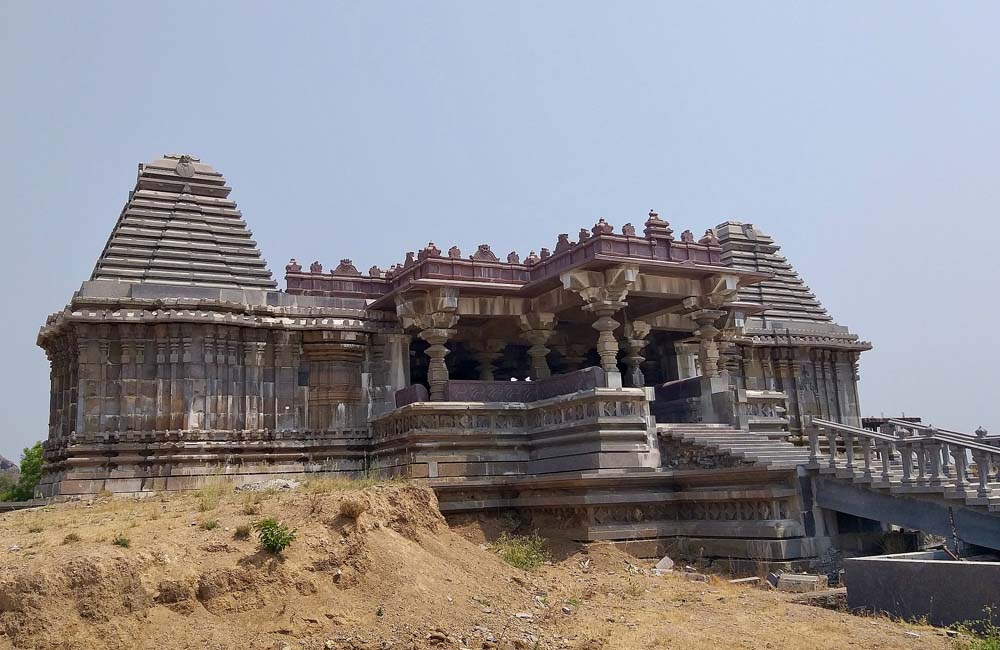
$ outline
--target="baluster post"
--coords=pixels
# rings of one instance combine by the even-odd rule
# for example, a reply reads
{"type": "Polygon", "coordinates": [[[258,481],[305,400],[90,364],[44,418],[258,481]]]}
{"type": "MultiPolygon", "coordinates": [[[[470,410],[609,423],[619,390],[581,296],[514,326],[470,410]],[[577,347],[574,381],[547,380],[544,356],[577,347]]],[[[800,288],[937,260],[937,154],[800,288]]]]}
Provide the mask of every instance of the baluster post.
{"type": "Polygon", "coordinates": [[[932,485],[937,485],[941,484],[943,478],[941,464],[942,457],[941,450],[941,443],[935,437],[937,430],[932,428],[924,432],[925,441],[922,441],[925,451],[928,463],[928,482],[932,485]]]}
{"type": "Polygon", "coordinates": [[[828,429],[827,436],[829,450],[829,457],[828,466],[832,469],[836,469],[837,453],[837,432],[832,429],[828,429]]]}
{"type": "Polygon", "coordinates": [[[941,470],[943,475],[950,476],[952,472],[950,459],[951,455],[951,445],[947,443],[942,443],[941,448],[941,470]]]}
{"type": "Polygon", "coordinates": [[[854,460],[854,434],[850,432],[844,432],[843,436],[845,441],[845,448],[847,461],[845,467],[853,473],[855,465],[854,460]]]}
{"type": "Polygon", "coordinates": [[[990,496],[991,492],[991,488],[988,483],[991,470],[991,462],[990,453],[983,451],[976,451],[973,455],[977,466],[978,480],[979,484],[977,492],[978,497],[986,498],[990,496]]]}
{"type": "Polygon", "coordinates": [[[860,441],[862,449],[864,467],[864,471],[863,475],[865,479],[870,481],[873,477],[872,468],[872,448],[870,437],[862,435],[860,441]]]}
{"type": "MultiPolygon", "coordinates": [[[[905,486],[913,483],[912,471],[913,451],[912,443],[906,442],[897,443],[900,452],[902,469],[903,473],[902,482],[905,486]]],[[[907,431],[901,428],[896,428],[896,436],[901,439],[906,437],[907,431]]]]}
{"type": "Polygon", "coordinates": [[[809,456],[810,464],[818,467],[820,459],[819,432],[817,427],[814,425],[809,427],[808,431],[809,441],[809,456]]]}
{"type": "Polygon", "coordinates": [[[887,488],[891,481],[891,469],[892,447],[891,443],[887,442],[882,442],[881,447],[882,473],[882,480],[885,484],[887,488]]]}
{"type": "Polygon", "coordinates": [[[963,447],[956,445],[954,454],[955,480],[957,487],[964,490],[967,480],[967,450],[963,447]]]}

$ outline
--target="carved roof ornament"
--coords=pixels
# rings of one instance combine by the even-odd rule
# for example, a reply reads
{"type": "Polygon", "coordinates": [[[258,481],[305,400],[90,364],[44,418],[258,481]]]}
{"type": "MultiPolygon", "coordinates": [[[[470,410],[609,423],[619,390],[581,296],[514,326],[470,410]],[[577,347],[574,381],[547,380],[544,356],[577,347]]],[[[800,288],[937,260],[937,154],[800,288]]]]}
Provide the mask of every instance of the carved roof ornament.
{"type": "Polygon", "coordinates": [[[411,251],[407,253],[403,266],[405,268],[411,266],[415,263],[415,253],[411,251]]]}
{"type": "Polygon", "coordinates": [[[613,233],[613,226],[607,223],[606,221],[602,216],[591,230],[594,235],[611,234],[613,233]]]}
{"type": "Polygon", "coordinates": [[[556,255],[570,249],[573,245],[569,240],[568,234],[564,233],[558,235],[558,240],[554,251],[556,255]]]}
{"type": "Polygon", "coordinates": [[[480,244],[476,253],[469,257],[471,260],[475,261],[498,262],[499,260],[495,254],[491,250],[489,244],[480,244]]]}
{"type": "Polygon", "coordinates": [[[418,259],[422,260],[431,257],[441,257],[441,251],[433,242],[429,242],[427,246],[418,254],[418,259]]]}
{"type": "Polygon", "coordinates": [[[453,259],[457,259],[461,258],[461,250],[456,246],[452,246],[448,251],[448,257],[453,259]]]}
{"type": "Polygon", "coordinates": [[[585,228],[581,228],[578,235],[579,243],[582,243],[589,239],[591,235],[590,231],[585,228]]]}
{"type": "Polygon", "coordinates": [[[323,270],[323,266],[318,260],[313,262],[310,266],[310,272],[315,273],[321,273],[323,270]]]}
{"type": "Polygon", "coordinates": [[[681,234],[681,243],[693,243],[695,242],[693,234],[690,230],[684,230],[681,234]]]}
{"type": "Polygon", "coordinates": [[[383,272],[377,265],[373,265],[369,270],[368,273],[370,277],[377,278],[382,277],[383,272]]]}
{"type": "Polygon", "coordinates": [[[195,170],[192,156],[185,154],[179,156],[179,161],[175,167],[175,172],[180,176],[186,178],[190,178],[194,176],[195,170]]]}
{"type": "Polygon", "coordinates": [[[980,438],[985,438],[989,434],[988,430],[981,426],[979,426],[975,431],[976,436],[980,438]]]}
{"type": "Polygon", "coordinates": [[[703,237],[699,241],[700,244],[706,245],[717,246],[719,245],[719,241],[713,229],[707,229],[703,237]]]}
{"type": "Polygon", "coordinates": [[[518,255],[514,250],[507,255],[507,263],[512,264],[520,264],[520,259],[518,255]]]}
{"type": "Polygon", "coordinates": [[[627,223],[622,226],[622,235],[630,237],[636,237],[636,232],[635,227],[631,223],[627,223]]]}
{"type": "Polygon", "coordinates": [[[540,260],[544,260],[548,258],[552,255],[551,251],[547,248],[543,247],[540,252],[540,260]]]}
{"type": "Polygon", "coordinates": [[[289,262],[285,267],[286,273],[297,273],[301,271],[302,267],[295,258],[291,258],[289,262]]]}
{"type": "Polygon", "coordinates": [[[534,250],[530,250],[529,254],[525,260],[525,265],[530,267],[535,265],[539,263],[540,259],[534,250]]]}
{"type": "Polygon", "coordinates": [[[339,264],[332,272],[333,275],[344,276],[360,276],[361,274],[353,264],[352,259],[342,259],[339,264]]]}
{"type": "Polygon", "coordinates": [[[668,222],[660,218],[658,213],[651,209],[648,214],[648,218],[645,223],[644,235],[650,239],[660,238],[661,239],[673,240],[673,232],[668,222]]]}

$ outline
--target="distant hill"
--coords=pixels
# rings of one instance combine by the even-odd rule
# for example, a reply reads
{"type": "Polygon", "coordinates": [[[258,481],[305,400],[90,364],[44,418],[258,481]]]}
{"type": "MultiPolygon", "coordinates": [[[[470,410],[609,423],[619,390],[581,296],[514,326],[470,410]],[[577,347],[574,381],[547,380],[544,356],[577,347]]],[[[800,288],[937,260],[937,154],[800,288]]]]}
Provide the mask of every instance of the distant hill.
{"type": "Polygon", "coordinates": [[[0,456],[0,476],[4,476],[11,479],[12,481],[16,481],[19,476],[19,470],[18,465],[1,455],[0,456]]]}

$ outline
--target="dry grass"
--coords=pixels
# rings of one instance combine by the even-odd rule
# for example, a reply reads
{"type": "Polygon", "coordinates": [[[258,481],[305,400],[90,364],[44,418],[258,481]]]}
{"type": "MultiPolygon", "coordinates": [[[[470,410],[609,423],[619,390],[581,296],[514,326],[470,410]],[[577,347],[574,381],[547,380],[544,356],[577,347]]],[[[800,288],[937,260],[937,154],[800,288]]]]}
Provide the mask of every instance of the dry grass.
{"type": "Polygon", "coordinates": [[[349,519],[355,520],[363,514],[367,509],[367,504],[363,501],[357,498],[351,497],[346,497],[340,501],[339,508],[339,513],[343,516],[349,519]]]}
{"type": "Polygon", "coordinates": [[[220,482],[207,485],[194,492],[199,512],[206,512],[215,510],[221,502],[223,498],[232,493],[234,488],[232,484],[227,482],[220,482]]]}

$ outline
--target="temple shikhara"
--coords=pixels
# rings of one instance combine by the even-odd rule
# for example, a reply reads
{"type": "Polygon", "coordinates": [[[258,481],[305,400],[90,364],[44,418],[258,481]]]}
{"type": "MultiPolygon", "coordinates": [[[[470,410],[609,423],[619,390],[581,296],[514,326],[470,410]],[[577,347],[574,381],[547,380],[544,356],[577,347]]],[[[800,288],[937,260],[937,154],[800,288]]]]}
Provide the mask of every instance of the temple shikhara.
{"type": "MultiPolygon", "coordinates": [[[[600,219],[574,234],[552,233],[551,241],[524,241],[527,252],[494,251],[487,243],[465,252],[438,240],[411,252],[385,251],[387,265],[361,271],[347,258],[333,264],[292,260],[285,265],[285,289],[279,287],[220,173],[191,155],[167,155],[139,166],[138,179],[91,274],[64,309],[49,317],[37,337],[51,364],[51,399],[41,496],[65,498],[107,492],[126,495],[192,489],[223,477],[236,483],[317,475],[404,477],[428,482],[449,519],[494,516],[509,510],[538,528],[578,539],[620,541],[638,554],[676,553],[741,562],[813,562],[828,550],[846,515],[877,517],[852,510],[854,492],[874,500],[880,477],[891,484],[899,462],[862,434],[857,384],[859,357],[872,347],[828,314],[772,240],[754,225],[728,221],[709,229],[686,230],[653,211],[619,227],[600,219]]],[[[993,493],[978,503],[972,457],[964,456],[969,516],[989,517],[993,493]]],[[[958,458],[937,452],[947,471],[958,458]]]]}

